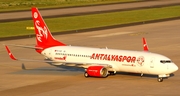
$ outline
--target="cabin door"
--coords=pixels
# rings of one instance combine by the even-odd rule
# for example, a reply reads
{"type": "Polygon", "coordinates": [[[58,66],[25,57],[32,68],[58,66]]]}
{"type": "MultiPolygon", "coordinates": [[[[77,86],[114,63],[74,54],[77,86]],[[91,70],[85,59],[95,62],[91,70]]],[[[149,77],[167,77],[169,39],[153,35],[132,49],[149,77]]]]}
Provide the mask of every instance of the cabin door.
{"type": "Polygon", "coordinates": [[[49,57],[49,59],[51,59],[52,61],[53,57],[53,53],[51,48],[48,53],[49,57]]]}
{"type": "Polygon", "coordinates": [[[154,68],[154,66],[155,58],[153,56],[150,61],[150,68],[154,68]]]}

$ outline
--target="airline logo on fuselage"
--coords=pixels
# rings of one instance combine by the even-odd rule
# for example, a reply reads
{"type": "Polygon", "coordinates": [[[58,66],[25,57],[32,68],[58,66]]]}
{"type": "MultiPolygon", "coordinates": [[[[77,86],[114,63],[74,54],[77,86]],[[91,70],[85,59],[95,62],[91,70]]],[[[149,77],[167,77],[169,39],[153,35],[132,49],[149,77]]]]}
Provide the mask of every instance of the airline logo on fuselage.
{"type": "Polygon", "coordinates": [[[58,60],[62,60],[66,61],[66,56],[62,56],[64,57],[55,57],[54,59],[58,60]]]}
{"type": "Polygon", "coordinates": [[[113,61],[121,62],[125,62],[125,61],[129,63],[135,63],[136,59],[136,57],[134,56],[127,56],[117,55],[105,54],[93,53],[91,57],[89,58],[91,59],[100,60],[113,61]]]}
{"type": "Polygon", "coordinates": [[[137,58],[137,62],[139,66],[143,66],[144,62],[144,56],[140,56],[137,58]]]}

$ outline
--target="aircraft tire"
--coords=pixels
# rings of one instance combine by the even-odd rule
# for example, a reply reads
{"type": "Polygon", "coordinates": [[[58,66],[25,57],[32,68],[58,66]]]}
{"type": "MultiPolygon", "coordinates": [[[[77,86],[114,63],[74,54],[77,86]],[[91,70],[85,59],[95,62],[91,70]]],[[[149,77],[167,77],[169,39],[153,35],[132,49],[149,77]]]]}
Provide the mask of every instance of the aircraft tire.
{"type": "Polygon", "coordinates": [[[163,82],[163,78],[162,77],[158,77],[160,78],[157,78],[158,83],[159,82],[163,82]]]}
{"type": "Polygon", "coordinates": [[[89,76],[87,72],[85,72],[84,75],[84,77],[88,78],[89,76]]]}

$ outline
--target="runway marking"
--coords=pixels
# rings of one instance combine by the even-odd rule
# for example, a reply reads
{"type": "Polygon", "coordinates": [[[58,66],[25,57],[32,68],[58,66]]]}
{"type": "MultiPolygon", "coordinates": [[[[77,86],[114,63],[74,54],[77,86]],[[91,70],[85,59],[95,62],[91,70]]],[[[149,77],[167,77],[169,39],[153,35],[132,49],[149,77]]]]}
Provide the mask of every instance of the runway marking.
{"type": "Polygon", "coordinates": [[[117,35],[122,35],[131,33],[135,33],[133,32],[119,32],[117,33],[113,33],[100,35],[90,36],[91,37],[107,37],[117,35]]]}

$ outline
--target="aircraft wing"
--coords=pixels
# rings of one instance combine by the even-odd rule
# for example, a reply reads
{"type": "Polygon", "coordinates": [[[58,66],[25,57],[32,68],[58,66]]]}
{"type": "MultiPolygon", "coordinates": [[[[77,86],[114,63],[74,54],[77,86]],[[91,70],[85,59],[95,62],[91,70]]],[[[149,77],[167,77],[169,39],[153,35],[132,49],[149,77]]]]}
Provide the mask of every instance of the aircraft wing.
{"type": "MultiPolygon", "coordinates": [[[[88,63],[74,62],[66,62],[68,61],[64,62],[57,61],[53,61],[46,59],[48,60],[36,60],[32,59],[34,60],[30,59],[19,59],[14,56],[6,44],[5,47],[8,53],[9,57],[13,60],[21,61],[34,62],[38,62],[51,63],[56,66],[57,65],[62,65],[62,64],[66,66],[73,66],[87,68],[90,66],[103,66],[108,68],[112,68],[112,66],[108,64],[93,63],[88,63]]],[[[23,45],[14,45],[12,46],[24,47],[23,45]]],[[[27,47],[30,48],[34,48],[30,46],[31,47],[28,46],[25,46],[26,49],[27,47]]]]}
{"type": "Polygon", "coordinates": [[[73,62],[67,62],[62,65],[69,66],[74,66],[79,67],[88,68],[90,66],[103,66],[107,68],[111,68],[113,67],[109,64],[95,63],[87,63],[73,62]]]}
{"type": "Polygon", "coordinates": [[[52,61],[46,60],[42,61],[44,60],[37,60],[23,59],[18,59],[14,56],[6,44],[5,47],[8,53],[9,57],[13,60],[21,61],[25,61],[38,62],[45,62],[50,63],[54,62],[57,63],[57,61],[52,61]]]}

